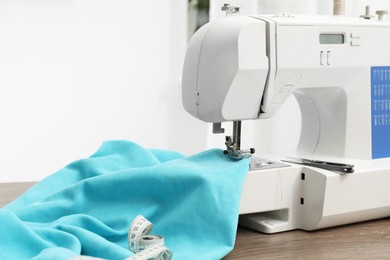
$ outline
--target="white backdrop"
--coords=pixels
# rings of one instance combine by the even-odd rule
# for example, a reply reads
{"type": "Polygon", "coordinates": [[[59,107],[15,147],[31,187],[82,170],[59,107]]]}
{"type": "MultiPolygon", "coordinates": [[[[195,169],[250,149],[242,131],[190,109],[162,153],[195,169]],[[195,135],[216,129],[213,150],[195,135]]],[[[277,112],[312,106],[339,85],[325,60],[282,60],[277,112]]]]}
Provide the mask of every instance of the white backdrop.
{"type": "MultiPolygon", "coordinates": [[[[182,108],[180,93],[180,77],[187,40],[187,1],[179,0],[81,0],[73,1],[51,0],[2,0],[0,4],[0,182],[39,180],[77,159],[88,156],[95,151],[104,140],[117,139],[132,140],[144,146],[176,150],[189,154],[211,147],[223,147],[224,137],[210,134],[210,127],[188,115],[182,108]]],[[[243,123],[243,147],[255,146],[259,153],[282,153],[294,151],[299,133],[299,111],[295,100],[291,98],[274,119],[243,123]]],[[[318,0],[244,0],[211,0],[211,19],[224,15],[219,9],[225,1],[242,7],[243,14],[279,11],[330,14],[332,9],[332,1],[318,0]]],[[[371,4],[373,9],[390,9],[389,0],[373,0],[361,1],[347,0],[347,15],[357,15],[363,13],[365,4],[371,4]]]]}
{"type": "MultiPolygon", "coordinates": [[[[224,3],[228,3],[232,5],[241,7],[240,13],[248,15],[249,14],[263,14],[265,13],[270,14],[284,12],[292,13],[309,14],[331,15],[333,12],[333,0],[232,0],[228,1],[224,0],[210,0],[211,7],[210,10],[210,20],[225,16],[225,13],[220,11],[221,7],[224,3]]],[[[345,0],[345,16],[358,16],[365,13],[365,5],[370,5],[371,9],[371,14],[375,14],[375,10],[390,10],[390,0],[345,0]]],[[[390,20],[389,14],[384,19],[390,20]]]]}
{"type": "Polygon", "coordinates": [[[132,140],[144,146],[178,150],[189,154],[205,149],[207,139],[195,133],[206,133],[206,125],[186,114],[182,108],[180,94],[180,77],[187,40],[187,2],[182,0],[141,0],[137,1],[119,0],[80,0],[74,1],[52,0],[2,0],[0,4],[0,182],[39,180],[75,160],[91,155],[104,140],[117,139],[132,140]]]}

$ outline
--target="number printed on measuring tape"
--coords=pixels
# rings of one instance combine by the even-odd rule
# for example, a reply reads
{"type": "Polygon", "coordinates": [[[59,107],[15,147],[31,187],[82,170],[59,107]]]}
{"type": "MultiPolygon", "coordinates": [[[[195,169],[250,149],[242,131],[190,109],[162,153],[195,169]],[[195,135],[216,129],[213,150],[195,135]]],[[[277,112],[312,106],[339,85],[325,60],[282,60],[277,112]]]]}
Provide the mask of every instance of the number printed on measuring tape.
{"type": "Polygon", "coordinates": [[[134,255],[128,258],[125,259],[128,260],[147,260],[151,259],[158,260],[170,260],[172,257],[172,253],[169,249],[164,246],[158,246],[150,248],[149,248],[134,255]]]}
{"type": "Polygon", "coordinates": [[[169,249],[164,246],[164,237],[157,235],[150,235],[150,233],[153,228],[153,224],[148,220],[141,215],[138,215],[133,221],[130,226],[128,237],[129,250],[136,254],[126,259],[127,260],[146,260],[150,259],[161,260],[170,260],[172,257],[172,253],[169,249]]]}
{"type": "Polygon", "coordinates": [[[133,221],[131,224],[129,231],[128,236],[129,249],[134,253],[138,253],[140,251],[139,244],[142,237],[148,235],[151,231],[153,227],[153,224],[141,215],[138,215],[133,221]]]}

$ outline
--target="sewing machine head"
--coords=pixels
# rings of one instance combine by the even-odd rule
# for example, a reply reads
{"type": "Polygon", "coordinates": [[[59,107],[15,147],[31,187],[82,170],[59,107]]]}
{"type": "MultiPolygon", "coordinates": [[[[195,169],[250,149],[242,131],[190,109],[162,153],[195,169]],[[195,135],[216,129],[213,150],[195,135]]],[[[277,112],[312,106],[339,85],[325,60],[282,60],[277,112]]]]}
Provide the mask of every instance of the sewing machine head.
{"type": "Polygon", "coordinates": [[[390,57],[390,24],[382,22],[355,18],[336,17],[283,15],[277,16],[230,17],[205,25],[196,32],[189,44],[184,64],[182,88],[183,107],[192,115],[204,121],[213,123],[214,133],[223,132],[220,122],[233,121],[233,136],[226,139],[227,153],[236,158],[248,157],[255,149],[240,150],[240,136],[241,120],[245,120],[272,117],[290,95],[294,94],[300,106],[302,115],[302,127],[298,153],[334,157],[366,159],[390,157],[390,57]],[[383,108],[379,109],[379,102],[383,108]]]}

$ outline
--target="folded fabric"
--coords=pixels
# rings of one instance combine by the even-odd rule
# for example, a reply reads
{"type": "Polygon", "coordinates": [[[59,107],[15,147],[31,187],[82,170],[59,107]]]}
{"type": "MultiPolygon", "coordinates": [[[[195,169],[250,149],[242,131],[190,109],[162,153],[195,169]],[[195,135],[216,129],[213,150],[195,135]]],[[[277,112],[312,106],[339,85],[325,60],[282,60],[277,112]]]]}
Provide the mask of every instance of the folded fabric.
{"type": "Polygon", "coordinates": [[[221,259],[233,249],[238,219],[238,210],[242,186],[249,166],[249,159],[237,160],[229,159],[218,149],[209,150],[192,156],[185,156],[176,152],[144,148],[134,143],[126,141],[110,141],[104,143],[92,157],[74,162],[38,183],[17,199],[0,210],[0,259],[68,259],[80,255],[85,255],[107,259],[123,259],[134,254],[129,251],[127,237],[131,221],[138,215],[143,215],[155,224],[153,232],[164,236],[166,246],[173,251],[173,259],[221,259]]]}

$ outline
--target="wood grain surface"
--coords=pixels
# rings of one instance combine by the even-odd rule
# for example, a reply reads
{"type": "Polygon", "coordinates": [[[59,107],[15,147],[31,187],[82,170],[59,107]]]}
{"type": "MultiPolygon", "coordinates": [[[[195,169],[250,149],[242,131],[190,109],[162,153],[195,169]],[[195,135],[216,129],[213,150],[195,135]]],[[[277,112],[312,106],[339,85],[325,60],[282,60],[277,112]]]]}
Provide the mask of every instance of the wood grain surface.
{"type": "Polygon", "coordinates": [[[298,230],[274,234],[264,234],[241,227],[239,227],[234,250],[228,256],[224,258],[225,260],[242,259],[317,259],[349,259],[353,260],[358,259],[390,259],[390,218],[376,220],[360,223],[347,225],[309,232],[298,230]]]}
{"type": "Polygon", "coordinates": [[[20,182],[16,183],[0,183],[0,207],[2,207],[13,200],[29,188],[35,183],[33,182],[20,182]]]}
{"type": "MultiPolygon", "coordinates": [[[[377,260],[386,259],[390,259],[390,218],[377,220],[313,231],[309,232],[298,230],[274,234],[264,234],[241,227],[238,228],[236,241],[234,249],[228,256],[223,259],[227,260],[244,259],[250,260],[259,259],[312,259],[318,260],[327,259],[373,259],[377,260]]],[[[0,207],[11,201],[34,184],[29,182],[27,183],[0,183],[0,207]]]]}

